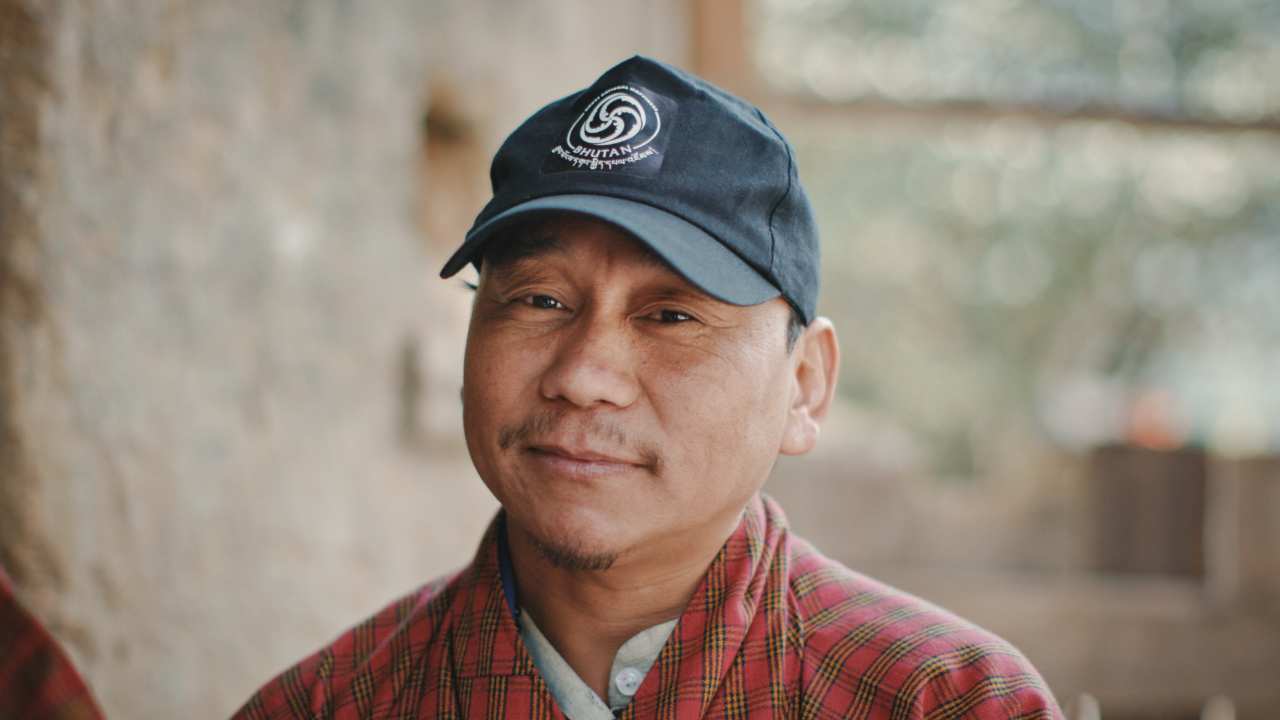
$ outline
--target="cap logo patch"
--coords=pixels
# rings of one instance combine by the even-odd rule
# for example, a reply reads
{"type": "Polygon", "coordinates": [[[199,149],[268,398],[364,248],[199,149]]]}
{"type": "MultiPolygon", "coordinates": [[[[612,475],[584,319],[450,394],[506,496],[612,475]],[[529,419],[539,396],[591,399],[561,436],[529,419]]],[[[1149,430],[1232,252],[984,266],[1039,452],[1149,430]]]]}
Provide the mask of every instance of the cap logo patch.
{"type": "Polygon", "coordinates": [[[567,143],[573,152],[583,150],[574,140],[595,148],[608,147],[631,141],[649,126],[653,126],[644,139],[635,143],[633,148],[638,149],[652,140],[660,128],[660,113],[650,100],[637,90],[626,86],[618,86],[607,91],[598,97],[585,109],[572,126],[567,137],[567,143]],[[649,105],[650,111],[646,111],[645,105],[649,105]]]}
{"type": "Polygon", "coordinates": [[[543,172],[570,170],[623,170],[648,174],[656,172],[660,159],[661,146],[666,141],[655,143],[663,127],[664,108],[670,108],[673,103],[660,96],[632,85],[624,85],[611,87],[597,94],[578,115],[565,134],[563,144],[553,147],[543,172]]]}

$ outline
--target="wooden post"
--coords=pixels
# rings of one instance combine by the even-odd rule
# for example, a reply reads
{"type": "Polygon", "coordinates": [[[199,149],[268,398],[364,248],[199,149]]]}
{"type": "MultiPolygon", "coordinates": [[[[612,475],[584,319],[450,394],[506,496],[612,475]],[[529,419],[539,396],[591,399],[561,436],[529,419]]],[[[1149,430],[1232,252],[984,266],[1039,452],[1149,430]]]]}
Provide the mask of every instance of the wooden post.
{"type": "Polygon", "coordinates": [[[1204,530],[1207,460],[1203,450],[1158,451],[1130,446],[1111,446],[1097,450],[1092,459],[1094,515],[1097,520],[1095,563],[1098,570],[1115,573],[1161,574],[1200,577],[1204,571],[1204,530]]]}
{"type": "Polygon", "coordinates": [[[746,0],[690,0],[690,55],[693,72],[721,87],[752,101],[759,101],[755,67],[751,54],[751,40],[746,0]]]}
{"type": "Polygon", "coordinates": [[[1217,460],[1211,465],[1210,510],[1206,527],[1206,581],[1211,598],[1221,606],[1230,606],[1239,602],[1265,604],[1280,608],[1280,456],[1267,456],[1243,459],[1217,460]]]}

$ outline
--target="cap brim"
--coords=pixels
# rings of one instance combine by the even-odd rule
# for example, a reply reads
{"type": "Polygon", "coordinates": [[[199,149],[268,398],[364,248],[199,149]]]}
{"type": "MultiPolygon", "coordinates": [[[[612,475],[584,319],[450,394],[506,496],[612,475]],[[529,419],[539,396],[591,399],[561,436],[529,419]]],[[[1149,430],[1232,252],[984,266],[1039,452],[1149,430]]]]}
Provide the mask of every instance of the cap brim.
{"type": "Polygon", "coordinates": [[[702,229],[677,216],[650,205],[617,197],[585,194],[568,194],[540,197],[509,208],[470,232],[462,245],[448,260],[441,271],[441,277],[448,278],[473,261],[496,232],[517,222],[538,214],[565,212],[589,216],[611,224],[635,237],[689,282],[713,297],[735,305],[755,305],[779,296],[780,291],[740,257],[702,229]]]}

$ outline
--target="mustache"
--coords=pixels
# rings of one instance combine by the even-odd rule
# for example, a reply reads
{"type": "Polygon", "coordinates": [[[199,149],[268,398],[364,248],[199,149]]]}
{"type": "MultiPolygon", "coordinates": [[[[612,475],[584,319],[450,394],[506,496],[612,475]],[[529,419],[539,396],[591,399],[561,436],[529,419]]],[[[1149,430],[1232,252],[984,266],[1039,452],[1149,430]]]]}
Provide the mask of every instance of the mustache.
{"type": "Polygon", "coordinates": [[[546,410],[534,414],[518,423],[499,428],[498,439],[499,447],[504,450],[519,446],[536,444],[537,440],[563,429],[564,424],[574,422],[573,432],[590,438],[602,440],[606,448],[624,449],[627,454],[640,459],[642,464],[656,474],[661,466],[661,456],[656,446],[636,439],[620,424],[597,417],[587,416],[578,421],[568,420],[566,410],[546,410]]]}

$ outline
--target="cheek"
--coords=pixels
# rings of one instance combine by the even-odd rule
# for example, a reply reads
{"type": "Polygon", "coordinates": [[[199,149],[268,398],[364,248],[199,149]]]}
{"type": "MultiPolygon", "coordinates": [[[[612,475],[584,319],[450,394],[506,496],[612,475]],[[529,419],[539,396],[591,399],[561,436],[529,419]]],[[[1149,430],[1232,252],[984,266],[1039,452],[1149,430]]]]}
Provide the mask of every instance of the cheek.
{"type": "Polygon", "coordinates": [[[729,491],[749,486],[753,489],[764,481],[777,456],[786,410],[785,384],[776,363],[767,357],[746,355],[732,358],[695,358],[665,365],[654,361],[648,364],[655,370],[650,385],[656,411],[668,441],[673,468],[681,476],[677,480],[689,488],[699,488],[706,492],[729,491]],[[715,484],[709,478],[720,478],[715,484]]]}
{"type": "Polygon", "coordinates": [[[500,429],[523,419],[522,403],[526,403],[533,359],[526,353],[504,349],[490,337],[473,333],[468,338],[464,359],[462,400],[464,434],[478,469],[483,473],[490,454],[497,452],[497,436],[500,429]]]}

